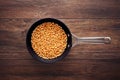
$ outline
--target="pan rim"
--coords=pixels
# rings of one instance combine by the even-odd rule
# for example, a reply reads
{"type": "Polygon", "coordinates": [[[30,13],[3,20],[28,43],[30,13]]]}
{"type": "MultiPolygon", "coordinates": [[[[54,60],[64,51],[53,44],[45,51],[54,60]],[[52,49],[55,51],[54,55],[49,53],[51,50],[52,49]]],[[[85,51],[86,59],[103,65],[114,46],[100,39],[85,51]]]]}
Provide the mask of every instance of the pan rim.
{"type": "Polygon", "coordinates": [[[53,63],[57,62],[61,60],[66,56],[67,56],[72,46],[72,35],[68,27],[61,21],[57,19],[53,18],[42,18],[44,19],[40,19],[32,24],[32,25],[29,29],[27,33],[26,40],[26,42],[27,48],[29,52],[32,56],[33,58],[43,63],[53,63]],[[31,35],[35,28],[39,25],[45,22],[54,22],[61,26],[63,30],[64,30],[67,36],[67,45],[63,53],[59,56],[55,58],[51,59],[45,59],[37,55],[31,45],[31,35]]]}

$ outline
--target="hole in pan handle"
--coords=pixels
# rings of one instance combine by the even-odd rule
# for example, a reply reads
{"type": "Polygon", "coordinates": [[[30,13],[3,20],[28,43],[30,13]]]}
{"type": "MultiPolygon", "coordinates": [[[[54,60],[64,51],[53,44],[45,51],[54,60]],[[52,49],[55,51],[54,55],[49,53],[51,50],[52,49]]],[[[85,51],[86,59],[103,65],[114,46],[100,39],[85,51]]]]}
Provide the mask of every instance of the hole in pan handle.
{"type": "Polygon", "coordinates": [[[72,47],[73,47],[80,44],[110,44],[111,42],[111,38],[109,37],[77,37],[76,35],[72,34],[72,47]]]}

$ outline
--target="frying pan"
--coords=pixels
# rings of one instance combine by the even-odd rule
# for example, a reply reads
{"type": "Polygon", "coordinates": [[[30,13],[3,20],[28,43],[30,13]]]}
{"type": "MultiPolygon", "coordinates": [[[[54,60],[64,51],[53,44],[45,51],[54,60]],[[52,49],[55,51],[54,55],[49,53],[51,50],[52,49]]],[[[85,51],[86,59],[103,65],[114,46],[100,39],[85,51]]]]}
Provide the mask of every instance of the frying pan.
{"type": "Polygon", "coordinates": [[[76,46],[76,45],[84,43],[85,45],[85,43],[88,44],[88,43],[91,44],[99,44],[103,43],[101,44],[107,43],[108,45],[111,41],[110,37],[80,37],[80,38],[71,33],[67,26],[62,22],[59,20],[52,18],[43,18],[45,19],[41,19],[34,23],[30,28],[27,33],[26,40],[26,42],[27,48],[29,52],[33,57],[34,58],[39,61],[45,63],[54,63],[58,61],[63,59],[69,52],[71,48],[72,47],[76,46]],[[59,56],[55,58],[51,59],[45,59],[37,55],[33,49],[31,43],[31,35],[34,29],[39,25],[45,22],[53,22],[58,24],[58,25],[62,27],[62,28],[65,32],[67,36],[67,45],[63,53],[59,56]]]}

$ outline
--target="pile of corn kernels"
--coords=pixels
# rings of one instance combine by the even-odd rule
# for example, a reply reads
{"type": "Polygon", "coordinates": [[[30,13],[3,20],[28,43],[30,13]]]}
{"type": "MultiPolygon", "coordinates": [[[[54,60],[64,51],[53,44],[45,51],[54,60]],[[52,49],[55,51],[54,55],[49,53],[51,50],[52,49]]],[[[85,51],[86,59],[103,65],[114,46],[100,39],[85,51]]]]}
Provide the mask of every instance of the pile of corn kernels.
{"type": "Polygon", "coordinates": [[[53,22],[46,22],[44,23],[43,23],[39,25],[33,30],[31,38],[31,42],[33,50],[35,51],[37,55],[45,59],[51,59],[56,58],[61,55],[64,51],[66,47],[67,43],[67,36],[65,32],[62,28],[63,27],[61,27],[57,24],[53,22]]]}

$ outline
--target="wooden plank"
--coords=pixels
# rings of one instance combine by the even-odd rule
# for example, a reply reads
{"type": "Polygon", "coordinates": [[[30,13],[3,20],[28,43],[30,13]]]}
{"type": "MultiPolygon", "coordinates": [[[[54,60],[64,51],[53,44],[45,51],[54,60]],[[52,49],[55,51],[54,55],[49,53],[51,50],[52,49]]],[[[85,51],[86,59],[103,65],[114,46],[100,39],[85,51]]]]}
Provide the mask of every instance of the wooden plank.
{"type": "Polygon", "coordinates": [[[0,18],[42,18],[47,17],[64,18],[120,18],[120,0],[91,0],[93,1],[89,0],[68,0],[70,1],[64,0],[34,0],[10,0],[6,1],[2,0],[0,2],[0,18]]]}
{"type": "Polygon", "coordinates": [[[25,78],[31,80],[36,79],[36,80],[40,79],[44,79],[46,80],[51,79],[55,80],[59,78],[62,79],[68,79],[72,80],[76,79],[87,80],[85,79],[94,80],[98,80],[103,79],[103,80],[107,79],[109,80],[118,79],[116,80],[120,79],[120,68],[119,70],[120,65],[118,61],[117,63],[115,60],[110,61],[112,60],[69,60],[63,61],[53,64],[45,64],[37,62],[33,60],[2,60],[4,61],[0,61],[0,78],[3,80],[10,79],[8,80],[14,79],[21,80],[19,79],[25,78]]]}
{"type": "Polygon", "coordinates": [[[119,64],[120,63],[120,59],[69,59],[68,57],[58,62],[53,64],[49,64],[41,63],[40,62],[33,59],[0,59],[0,65],[1,67],[8,66],[15,66],[13,67],[18,66],[16,67],[25,66],[23,67],[28,66],[42,66],[40,67],[46,66],[47,69],[47,66],[51,66],[49,65],[53,66],[51,65],[58,67],[56,66],[62,67],[63,65],[67,65],[65,66],[70,65],[78,65],[83,64],[80,66],[84,65],[88,65],[92,63],[95,63],[96,65],[100,63],[101,64],[105,63],[110,64],[114,64],[112,65],[117,64],[119,64]]]}
{"type": "MultiPolygon", "coordinates": [[[[71,51],[69,55],[68,54],[68,58],[73,59],[116,59],[120,58],[120,39],[119,35],[120,29],[120,19],[58,19],[64,22],[68,27],[69,29],[70,27],[71,32],[78,36],[82,37],[99,36],[109,36],[113,39],[112,40],[111,44],[105,45],[107,44],[92,45],[94,44],[82,44],[71,49],[71,51]]],[[[12,19],[0,19],[0,55],[0,59],[33,59],[27,50],[26,45],[25,39],[26,41],[26,34],[28,30],[32,24],[33,23],[38,20],[37,18],[29,19],[24,18],[20,18],[18,19],[14,18],[12,19]]]]}

